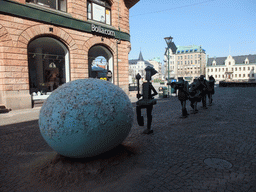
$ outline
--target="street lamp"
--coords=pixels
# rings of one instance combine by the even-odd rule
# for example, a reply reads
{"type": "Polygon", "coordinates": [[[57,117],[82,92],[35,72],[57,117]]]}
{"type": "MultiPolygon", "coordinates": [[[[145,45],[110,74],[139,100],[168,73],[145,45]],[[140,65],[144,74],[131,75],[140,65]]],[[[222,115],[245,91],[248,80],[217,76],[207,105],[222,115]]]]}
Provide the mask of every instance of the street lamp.
{"type": "MultiPolygon", "coordinates": [[[[173,37],[169,36],[171,37],[166,37],[164,38],[167,44],[168,54],[168,59],[167,57],[168,61],[168,84],[169,82],[169,49],[170,45],[169,45],[172,41],[173,37]]],[[[169,84],[168,86],[168,98],[169,96],[169,84]]]]}

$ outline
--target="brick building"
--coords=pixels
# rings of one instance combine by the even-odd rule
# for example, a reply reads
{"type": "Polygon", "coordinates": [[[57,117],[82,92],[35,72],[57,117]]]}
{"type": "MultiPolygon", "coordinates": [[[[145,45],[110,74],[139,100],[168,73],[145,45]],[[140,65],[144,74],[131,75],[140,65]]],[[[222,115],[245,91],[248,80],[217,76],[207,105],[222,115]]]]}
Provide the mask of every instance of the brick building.
{"type": "Polygon", "coordinates": [[[0,104],[12,109],[30,108],[35,101],[46,99],[54,89],[64,83],[78,79],[85,78],[94,77],[93,64],[99,58],[104,61],[99,66],[112,74],[112,78],[107,79],[120,87],[128,94],[128,56],[131,47],[130,43],[129,26],[129,9],[136,4],[139,0],[33,0],[5,0],[0,2],[0,104]]]}

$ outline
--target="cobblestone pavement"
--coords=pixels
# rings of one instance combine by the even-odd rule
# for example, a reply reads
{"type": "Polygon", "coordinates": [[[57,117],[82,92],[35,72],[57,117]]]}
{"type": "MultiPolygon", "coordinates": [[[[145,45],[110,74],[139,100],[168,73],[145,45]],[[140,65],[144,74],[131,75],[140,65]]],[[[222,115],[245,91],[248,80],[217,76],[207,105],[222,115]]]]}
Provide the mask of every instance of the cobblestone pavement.
{"type": "MultiPolygon", "coordinates": [[[[178,118],[181,114],[181,107],[176,96],[166,99],[160,99],[153,110],[153,127],[154,133],[150,135],[141,134],[144,128],[138,126],[135,118],[131,133],[124,142],[114,150],[93,158],[78,160],[73,160],[56,155],[41,137],[36,120],[15,124],[0,126],[0,166],[1,170],[0,181],[0,191],[110,191],[144,192],[153,191],[195,191],[256,192],[256,161],[255,150],[256,128],[256,88],[217,88],[213,100],[214,104],[206,109],[202,109],[201,102],[198,107],[200,111],[196,114],[191,114],[186,119],[178,118]],[[232,168],[213,168],[203,162],[208,158],[216,158],[228,161],[232,164],[232,168]]],[[[189,102],[187,106],[190,112],[189,102]]]]}

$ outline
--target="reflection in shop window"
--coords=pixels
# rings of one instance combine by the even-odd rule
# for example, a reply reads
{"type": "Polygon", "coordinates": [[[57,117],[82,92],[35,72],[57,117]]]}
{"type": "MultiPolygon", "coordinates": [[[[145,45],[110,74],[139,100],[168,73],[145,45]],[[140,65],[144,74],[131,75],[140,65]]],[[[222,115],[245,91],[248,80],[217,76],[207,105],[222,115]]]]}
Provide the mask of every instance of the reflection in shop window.
{"type": "Polygon", "coordinates": [[[57,10],[66,12],[67,10],[67,0],[26,0],[26,2],[30,3],[34,3],[40,5],[44,7],[55,9],[57,10]]]}

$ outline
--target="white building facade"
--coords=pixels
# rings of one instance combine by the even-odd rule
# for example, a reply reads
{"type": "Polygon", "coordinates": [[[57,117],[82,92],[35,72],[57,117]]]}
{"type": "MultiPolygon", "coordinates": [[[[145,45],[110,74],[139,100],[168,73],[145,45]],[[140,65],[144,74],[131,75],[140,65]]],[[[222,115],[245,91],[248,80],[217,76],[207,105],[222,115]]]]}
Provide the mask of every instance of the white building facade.
{"type": "Polygon", "coordinates": [[[135,83],[136,78],[134,77],[139,73],[141,75],[142,79],[143,79],[146,73],[145,72],[145,68],[148,66],[155,67],[147,61],[144,60],[141,52],[140,51],[139,58],[137,59],[129,60],[129,83],[135,83]]]}
{"type": "Polygon", "coordinates": [[[162,79],[162,63],[160,61],[160,57],[155,57],[157,58],[154,58],[150,60],[148,60],[149,63],[153,65],[154,68],[158,73],[153,76],[152,78],[155,79],[162,79]]]}
{"type": "Polygon", "coordinates": [[[222,80],[229,81],[236,81],[240,82],[247,81],[255,81],[256,77],[255,73],[256,63],[256,55],[252,55],[234,56],[229,55],[228,57],[221,57],[209,58],[207,64],[206,69],[206,73],[207,77],[211,76],[212,75],[215,79],[217,81],[224,81],[222,80]]]}

